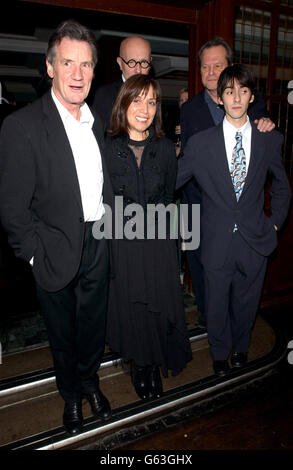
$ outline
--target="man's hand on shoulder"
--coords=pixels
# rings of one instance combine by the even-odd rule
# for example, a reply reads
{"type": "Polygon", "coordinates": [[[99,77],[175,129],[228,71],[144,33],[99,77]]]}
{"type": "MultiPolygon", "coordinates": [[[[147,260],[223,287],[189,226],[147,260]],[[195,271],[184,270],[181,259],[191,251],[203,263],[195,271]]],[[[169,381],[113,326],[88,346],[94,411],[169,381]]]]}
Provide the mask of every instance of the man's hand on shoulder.
{"type": "Polygon", "coordinates": [[[272,131],[275,127],[275,125],[271,120],[270,118],[265,117],[258,120],[255,120],[254,123],[257,124],[257,129],[261,132],[268,132],[272,131]]]}

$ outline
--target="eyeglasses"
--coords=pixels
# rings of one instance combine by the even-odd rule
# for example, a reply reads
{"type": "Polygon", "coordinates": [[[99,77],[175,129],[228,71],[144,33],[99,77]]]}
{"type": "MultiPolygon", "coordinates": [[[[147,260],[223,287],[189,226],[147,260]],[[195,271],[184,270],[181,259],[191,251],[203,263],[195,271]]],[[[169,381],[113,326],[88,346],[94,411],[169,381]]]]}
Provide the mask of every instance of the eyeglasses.
{"type": "Polygon", "coordinates": [[[135,68],[138,63],[140,65],[142,69],[146,69],[150,67],[151,65],[151,63],[146,60],[139,61],[133,60],[135,59],[131,59],[127,61],[126,61],[120,56],[119,56],[126,65],[131,68],[135,68]]]}

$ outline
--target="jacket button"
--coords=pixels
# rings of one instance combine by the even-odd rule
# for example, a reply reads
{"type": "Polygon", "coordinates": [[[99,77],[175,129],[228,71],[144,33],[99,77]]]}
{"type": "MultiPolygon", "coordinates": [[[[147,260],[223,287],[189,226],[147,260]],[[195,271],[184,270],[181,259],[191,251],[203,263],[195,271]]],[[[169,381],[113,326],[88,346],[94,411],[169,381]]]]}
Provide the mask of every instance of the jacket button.
{"type": "Polygon", "coordinates": [[[82,217],[79,218],[80,223],[83,223],[84,221],[82,217]]]}

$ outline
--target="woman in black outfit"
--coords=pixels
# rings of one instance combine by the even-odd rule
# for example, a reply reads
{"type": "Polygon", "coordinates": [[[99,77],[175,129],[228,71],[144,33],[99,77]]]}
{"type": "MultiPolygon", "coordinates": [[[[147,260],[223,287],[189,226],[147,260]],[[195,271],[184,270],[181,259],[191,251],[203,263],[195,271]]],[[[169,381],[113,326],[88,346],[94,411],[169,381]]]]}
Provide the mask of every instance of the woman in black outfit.
{"type": "Polygon", "coordinates": [[[176,376],[191,358],[191,350],[186,326],[175,240],[170,237],[147,239],[147,208],[152,205],[172,203],[176,176],[177,164],[173,143],[164,137],[161,124],[161,93],[158,83],[147,75],[138,74],[129,78],[122,86],[113,108],[109,136],[106,143],[106,158],[115,196],[123,197],[123,210],[125,227],[123,239],[113,239],[112,246],[114,276],[110,283],[107,329],[107,342],[112,350],[120,353],[123,359],[132,363],[132,381],[138,396],[144,400],[150,396],[158,398],[163,392],[159,367],[166,378],[169,369],[176,376]],[[125,209],[134,203],[144,210],[144,216],[138,222],[137,213],[125,215],[125,209]],[[129,231],[138,235],[133,239],[129,239],[129,231]]]}

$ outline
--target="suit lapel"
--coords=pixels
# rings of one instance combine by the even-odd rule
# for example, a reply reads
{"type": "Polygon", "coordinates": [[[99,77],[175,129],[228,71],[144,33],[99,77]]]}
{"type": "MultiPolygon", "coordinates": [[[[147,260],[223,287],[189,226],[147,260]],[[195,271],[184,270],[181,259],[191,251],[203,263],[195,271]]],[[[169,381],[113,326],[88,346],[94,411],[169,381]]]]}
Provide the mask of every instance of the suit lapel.
{"type": "MultiPolygon", "coordinates": [[[[223,125],[222,123],[215,128],[215,138],[212,146],[210,146],[214,156],[215,166],[215,170],[230,192],[231,189],[234,193],[234,188],[231,177],[227,159],[224,137],[223,130],[223,125]]],[[[261,134],[254,123],[251,123],[252,127],[250,161],[247,175],[241,196],[240,197],[239,201],[241,201],[242,196],[252,183],[253,179],[256,174],[260,164],[261,164],[265,151],[264,141],[261,134]]],[[[235,201],[237,200],[235,194],[235,201]]]]}
{"type": "Polygon", "coordinates": [[[262,137],[262,133],[258,131],[256,125],[253,123],[251,123],[252,128],[251,141],[251,149],[249,166],[245,182],[241,196],[248,189],[251,184],[259,166],[260,165],[265,154],[265,148],[264,141],[262,137]]]}
{"type": "Polygon", "coordinates": [[[92,110],[91,110],[94,116],[94,122],[93,127],[92,129],[96,139],[99,146],[102,157],[103,158],[104,143],[103,128],[102,124],[99,120],[98,116],[96,114],[95,116],[92,110]]]}
{"type": "Polygon", "coordinates": [[[114,207],[114,195],[113,193],[107,166],[104,156],[105,142],[102,122],[97,114],[96,115],[92,109],[91,111],[93,112],[94,118],[93,132],[96,138],[100,151],[102,164],[104,184],[103,187],[103,193],[104,201],[111,206],[114,207]]]}
{"type": "Polygon", "coordinates": [[[207,129],[215,126],[215,124],[211,114],[209,110],[208,104],[206,102],[204,96],[204,92],[203,92],[198,96],[200,96],[198,106],[200,109],[199,114],[201,123],[204,123],[204,129],[207,129]]]}
{"type": "MultiPolygon", "coordinates": [[[[94,115],[94,122],[92,130],[97,141],[100,151],[102,166],[103,174],[105,175],[106,168],[106,164],[104,158],[104,148],[105,144],[104,142],[103,127],[102,123],[97,115],[94,115]]],[[[105,182],[105,176],[104,178],[104,184],[105,182]]]]}
{"type": "Polygon", "coordinates": [[[57,159],[60,170],[60,176],[62,176],[62,181],[69,186],[71,186],[73,194],[74,194],[81,208],[82,208],[82,204],[79,184],[74,158],[68,138],[61,118],[51,96],[51,90],[43,96],[43,110],[46,117],[45,122],[49,147],[52,148],[52,159],[57,159]]]}
{"type": "MultiPolygon", "coordinates": [[[[228,192],[234,191],[234,188],[231,177],[227,159],[225,143],[223,131],[223,124],[221,123],[215,127],[215,134],[214,139],[212,145],[206,143],[211,150],[213,154],[214,158],[214,168],[215,174],[217,174],[221,180],[223,185],[223,188],[227,188],[228,192]]],[[[236,201],[236,195],[235,198],[236,201]]]]}

